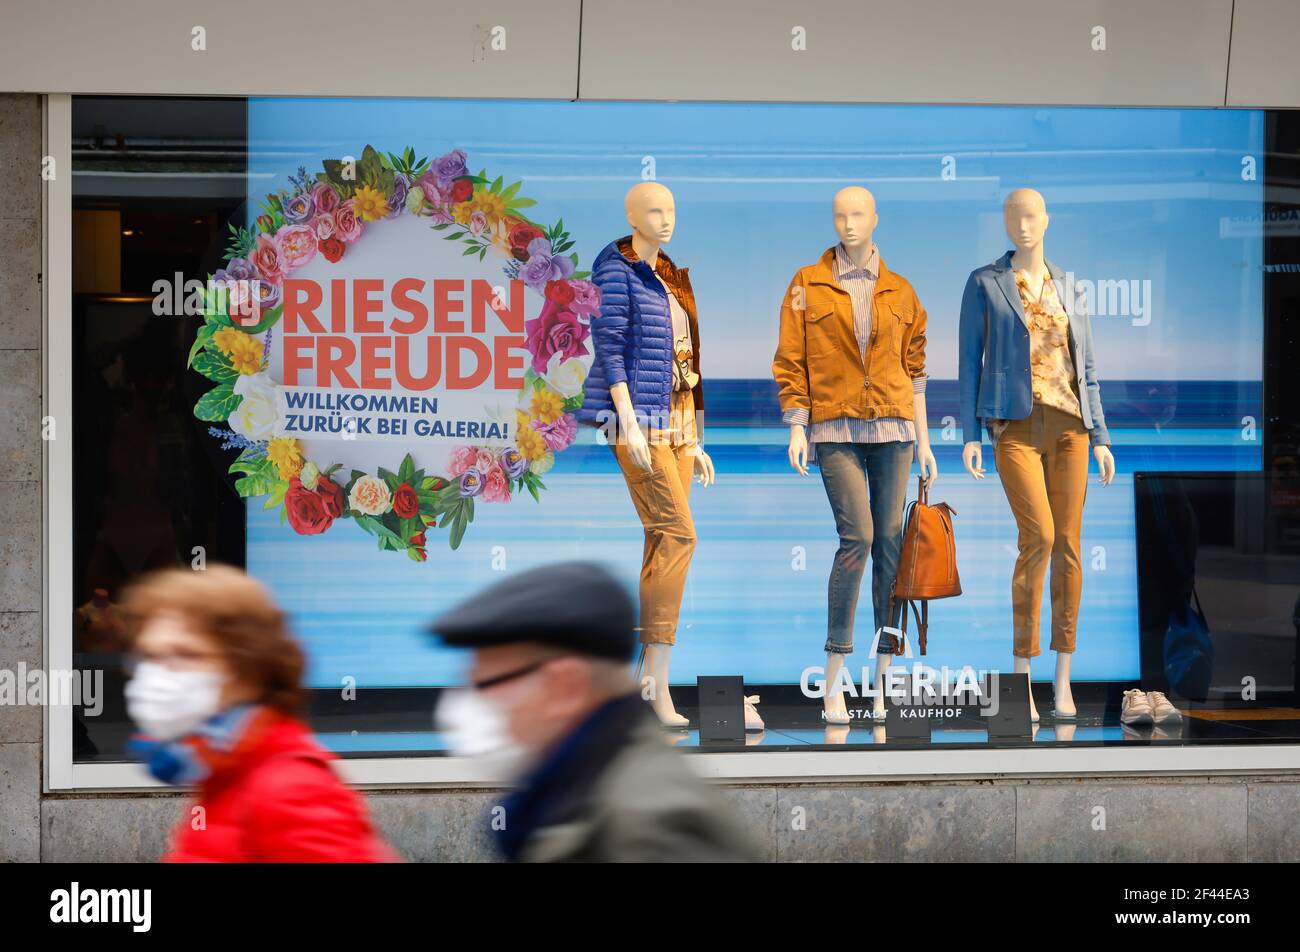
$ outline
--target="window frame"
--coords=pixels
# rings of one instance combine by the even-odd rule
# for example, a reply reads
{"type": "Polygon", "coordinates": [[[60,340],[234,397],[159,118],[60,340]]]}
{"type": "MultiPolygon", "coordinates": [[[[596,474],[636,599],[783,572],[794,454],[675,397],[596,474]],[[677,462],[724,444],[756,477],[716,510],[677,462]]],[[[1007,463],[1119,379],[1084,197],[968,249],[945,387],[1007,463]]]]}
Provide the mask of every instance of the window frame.
{"type": "MultiPolygon", "coordinates": [[[[687,761],[708,780],[732,783],[815,783],[1180,775],[1300,774],[1300,743],[1177,746],[992,748],[988,749],[925,749],[691,752],[687,761]]],[[[45,671],[73,669],[72,598],[72,426],[72,196],[71,167],[72,97],[66,93],[44,96],[43,155],[53,159],[56,175],[44,184],[42,252],[44,283],[42,326],[43,415],[57,421],[57,438],[43,442],[43,663],[45,671]]],[[[44,786],[45,792],[146,792],[166,789],[133,763],[75,763],[73,757],[71,706],[46,704],[43,724],[44,786]]],[[[354,757],[339,761],[339,771],[350,782],[372,789],[501,787],[506,779],[481,764],[460,757],[354,757]]]]}

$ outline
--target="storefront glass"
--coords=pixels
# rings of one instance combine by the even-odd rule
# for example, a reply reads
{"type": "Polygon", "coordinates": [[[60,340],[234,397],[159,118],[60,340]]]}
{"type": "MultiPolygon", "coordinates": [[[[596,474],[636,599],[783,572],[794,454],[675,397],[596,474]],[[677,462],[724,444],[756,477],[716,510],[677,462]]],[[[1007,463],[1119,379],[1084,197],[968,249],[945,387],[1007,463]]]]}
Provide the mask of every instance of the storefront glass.
{"type": "MultiPolygon", "coordinates": [[[[1278,742],[1297,738],[1294,436],[1282,419],[1292,390],[1272,369],[1295,345],[1273,335],[1287,294],[1294,298],[1294,217],[1266,191],[1296,177],[1274,154],[1297,123],[1265,111],[996,107],[82,98],[74,101],[75,644],[80,665],[119,670],[111,606],[126,578],[150,567],[210,560],[244,565],[282,601],[309,653],[314,725],[345,756],[440,754],[431,714],[440,688],[459,682],[465,658],[429,642],[429,619],[507,572],[574,557],[604,564],[637,590],[646,529],[674,505],[621,470],[593,393],[623,364],[633,401],[669,401],[645,340],[603,332],[614,312],[607,246],[630,233],[624,196],[641,182],[669,188],[676,224],[660,274],[698,327],[684,373],[698,369],[704,408],[695,418],[717,482],[689,489],[693,552],[651,565],[656,612],[643,608],[643,627],[669,633],[673,699],[692,721],[682,745],[730,749],[700,742],[696,678],[738,674],[766,723],[729,747],[1278,742]],[[848,725],[829,724],[816,688],[851,641],[845,676],[860,693],[874,678],[873,564],[890,556],[861,537],[918,495],[910,458],[920,380],[937,476],[927,496],[950,507],[961,595],[932,600],[924,656],[912,621],[893,670],[936,685],[1013,684],[1013,645],[1029,655],[1039,719],[1032,727],[1013,689],[996,727],[973,693],[934,701],[918,734],[899,710],[875,720],[871,698],[847,697],[848,725]],[[846,289],[862,287],[826,253],[841,240],[832,200],[848,185],[871,190],[878,257],[861,259],[875,304],[866,331],[846,289]],[[1004,255],[1038,226],[1053,282],[1020,289],[1004,255]],[[1122,721],[1126,690],[1162,691],[1183,716],[1122,721]],[[791,426],[806,409],[817,460],[804,476],[790,464],[791,426]],[[1070,653],[1073,717],[1056,704],[1057,647],[1070,653]],[[233,300],[193,291],[214,275],[235,281],[233,300]],[[1034,566],[1049,566],[1033,638],[1034,566]],[[969,443],[979,439],[985,479],[968,474],[969,443]]],[[[108,716],[76,726],[78,760],[121,760],[128,726],[116,693],[108,716]]]]}

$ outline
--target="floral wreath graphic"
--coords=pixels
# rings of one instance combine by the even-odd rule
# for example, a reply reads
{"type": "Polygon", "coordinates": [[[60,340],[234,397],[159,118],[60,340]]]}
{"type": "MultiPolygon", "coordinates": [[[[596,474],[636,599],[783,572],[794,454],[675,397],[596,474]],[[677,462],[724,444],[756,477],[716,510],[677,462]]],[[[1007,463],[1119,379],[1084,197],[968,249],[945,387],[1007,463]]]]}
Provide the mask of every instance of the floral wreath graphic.
{"type": "Polygon", "coordinates": [[[476,501],[504,504],[526,489],[536,502],[556,455],[574,442],[590,358],[590,319],[599,309],[599,290],[577,266],[579,260],[562,219],[546,229],[520,213],[536,202],[518,194],[523,183],[469,174],[464,151],[455,150],[430,162],[407,147],[400,155],[380,153],[368,144],[357,162],[326,160],[313,181],[301,166],[286,190],[268,195],[253,228],[230,228],[227,264],[208,278],[200,326],[186,364],[215,384],[194,406],[196,418],[215,424],[208,429],[225,450],[240,450],[229,469],[240,497],[265,497],[264,509],[280,508],[280,519],[301,535],[323,534],[339,519],[350,519],[375,538],[381,551],[403,551],[415,562],[427,561],[427,532],[445,528],[449,547],[458,548],[474,515],[476,501]],[[505,259],[504,273],[544,297],[541,315],[525,322],[525,343],[530,359],[517,403],[514,445],[505,448],[467,445],[453,449],[445,474],[417,469],[409,452],[393,469],[352,470],[344,481],[341,464],[307,459],[299,439],[273,435],[276,418],[275,385],[268,372],[272,335],[281,313],[284,277],[320,255],[336,264],[371,225],[403,215],[420,216],[482,262],[490,252],[505,259]]]}

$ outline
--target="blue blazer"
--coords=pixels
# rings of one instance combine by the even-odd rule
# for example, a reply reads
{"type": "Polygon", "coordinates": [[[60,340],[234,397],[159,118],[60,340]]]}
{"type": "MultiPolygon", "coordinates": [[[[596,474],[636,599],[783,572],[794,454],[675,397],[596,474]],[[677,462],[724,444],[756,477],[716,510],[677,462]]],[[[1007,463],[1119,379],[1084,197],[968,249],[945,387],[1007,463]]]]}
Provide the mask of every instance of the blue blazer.
{"type": "MultiPolygon", "coordinates": [[[[982,422],[987,419],[1021,420],[1029,416],[1033,410],[1029,329],[1011,264],[1012,251],[997,260],[970,273],[961,304],[959,332],[959,395],[963,443],[982,440],[982,422]]],[[[1092,445],[1110,445],[1095,367],[1093,337],[1085,300],[1080,296],[1067,301],[1063,271],[1049,260],[1046,264],[1069,319],[1069,341],[1084,423],[1092,445]]]]}

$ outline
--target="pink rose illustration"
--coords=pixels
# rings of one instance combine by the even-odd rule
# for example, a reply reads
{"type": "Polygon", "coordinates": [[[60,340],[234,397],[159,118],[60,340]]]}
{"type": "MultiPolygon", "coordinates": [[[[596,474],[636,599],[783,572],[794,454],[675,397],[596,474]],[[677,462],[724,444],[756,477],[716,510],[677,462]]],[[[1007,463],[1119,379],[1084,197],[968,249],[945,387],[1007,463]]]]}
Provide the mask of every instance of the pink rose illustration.
{"type": "Polygon", "coordinates": [[[500,465],[494,464],[485,476],[482,498],[485,502],[509,502],[511,497],[507,478],[500,465]]]}
{"type": "Polygon", "coordinates": [[[338,208],[340,201],[339,193],[330,185],[324,182],[320,182],[313,187],[311,194],[315,210],[318,215],[328,215],[338,208]]]}
{"type": "Polygon", "coordinates": [[[253,251],[248,260],[257,270],[262,280],[278,285],[283,281],[284,265],[278,245],[274,240],[263,234],[258,234],[253,251]]]}
{"type": "Polygon", "coordinates": [[[276,241],[285,270],[290,271],[295,270],[309,263],[315,256],[318,250],[317,237],[312,227],[307,224],[285,225],[276,234],[276,241]]]}
{"type": "Polygon", "coordinates": [[[446,203],[447,195],[438,185],[437,179],[432,170],[421,175],[414,183],[424,194],[429,204],[440,205],[446,203]]]}
{"type": "Polygon", "coordinates": [[[576,439],[577,427],[576,418],[571,414],[563,414],[551,423],[544,423],[539,420],[534,420],[531,425],[542,436],[547,449],[554,451],[561,451],[567,448],[576,439]]]}
{"type": "Polygon", "coordinates": [[[590,327],[581,322],[575,313],[551,300],[547,300],[539,317],[526,321],[526,346],[532,357],[532,370],[538,374],[545,374],[551,354],[560,353],[565,359],[589,354],[586,342],[590,335],[590,327]]]}
{"type": "Polygon", "coordinates": [[[598,313],[600,306],[600,292],[598,286],[589,280],[570,280],[569,284],[574,294],[573,299],[569,306],[572,311],[581,317],[590,317],[598,313]]]}
{"type": "Polygon", "coordinates": [[[327,214],[319,214],[311,220],[310,224],[319,242],[327,240],[333,236],[335,232],[335,226],[333,213],[327,214]]]}
{"type": "Polygon", "coordinates": [[[351,242],[360,236],[362,231],[362,224],[355,212],[353,200],[349,199],[338,207],[334,213],[335,236],[344,242],[351,242]]]}
{"type": "Polygon", "coordinates": [[[453,451],[449,460],[449,476],[458,477],[477,464],[477,452],[474,447],[462,446],[453,451]]]}
{"type": "Polygon", "coordinates": [[[482,474],[487,474],[493,466],[497,465],[497,458],[495,454],[486,449],[478,449],[475,464],[482,474]]]}

